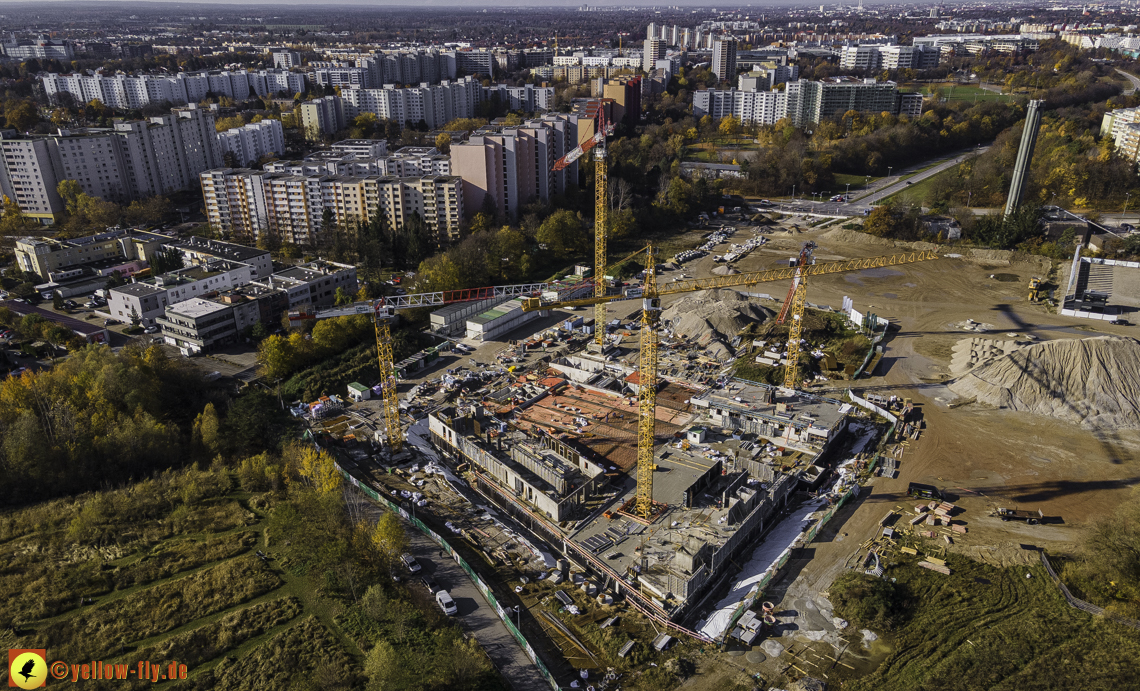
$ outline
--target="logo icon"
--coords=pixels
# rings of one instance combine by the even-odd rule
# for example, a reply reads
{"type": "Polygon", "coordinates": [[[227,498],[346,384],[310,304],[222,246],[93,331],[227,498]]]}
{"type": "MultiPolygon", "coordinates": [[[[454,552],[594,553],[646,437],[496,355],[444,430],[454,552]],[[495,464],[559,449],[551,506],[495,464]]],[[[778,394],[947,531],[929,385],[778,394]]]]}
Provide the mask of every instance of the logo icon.
{"type": "Polygon", "coordinates": [[[36,689],[44,686],[47,678],[46,649],[9,649],[9,687],[24,689],[36,689]]]}

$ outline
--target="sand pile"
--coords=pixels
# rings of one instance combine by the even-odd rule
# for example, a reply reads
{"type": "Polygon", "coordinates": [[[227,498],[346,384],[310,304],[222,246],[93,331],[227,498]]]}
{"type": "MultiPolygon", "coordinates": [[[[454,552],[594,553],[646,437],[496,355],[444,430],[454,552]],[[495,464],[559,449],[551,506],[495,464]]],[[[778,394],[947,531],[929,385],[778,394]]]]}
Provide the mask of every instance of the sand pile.
{"type": "Polygon", "coordinates": [[[774,313],[756,304],[746,297],[732,290],[708,290],[689,294],[663,311],[661,319],[671,321],[674,334],[695,339],[702,346],[715,346],[718,355],[731,352],[731,341],[749,323],[766,319],[774,313]]]}
{"type": "Polygon", "coordinates": [[[1057,340],[1026,346],[976,367],[948,386],[953,392],[965,398],[974,397],[980,403],[1057,418],[1078,423],[1087,429],[1140,428],[1140,341],[1130,338],[1096,337],[1087,339],[1057,340]]]}
{"type": "Polygon", "coordinates": [[[716,266],[713,270],[712,268],[712,273],[718,275],[735,275],[739,273],[738,271],[726,265],[716,266]]]}
{"type": "Polygon", "coordinates": [[[950,370],[955,374],[962,374],[980,365],[1013,352],[1028,344],[1029,341],[1000,340],[981,338],[965,338],[960,340],[953,346],[950,370]]]}

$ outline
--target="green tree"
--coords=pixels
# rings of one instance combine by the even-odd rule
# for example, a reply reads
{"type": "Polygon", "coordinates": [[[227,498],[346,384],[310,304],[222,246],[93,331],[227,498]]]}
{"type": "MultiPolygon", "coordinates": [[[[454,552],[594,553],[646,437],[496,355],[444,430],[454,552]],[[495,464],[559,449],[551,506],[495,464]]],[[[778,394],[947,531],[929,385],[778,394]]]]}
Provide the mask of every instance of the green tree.
{"type": "Polygon", "coordinates": [[[192,431],[193,441],[201,446],[211,457],[219,453],[221,441],[220,436],[221,421],[212,402],[206,404],[202,412],[194,420],[192,431]]]}
{"type": "Polygon", "coordinates": [[[450,146],[452,142],[450,135],[445,132],[438,135],[435,140],[435,147],[443,154],[448,154],[450,151],[450,146]]]}
{"type": "Polygon", "coordinates": [[[577,217],[572,211],[565,209],[560,209],[551,214],[540,226],[536,235],[536,240],[544,245],[558,256],[564,257],[582,248],[586,235],[577,217]]]}
{"type": "Polygon", "coordinates": [[[53,291],[52,295],[53,305],[53,309],[61,311],[64,309],[64,299],[61,294],[57,291],[53,291]]]}
{"type": "Polygon", "coordinates": [[[4,105],[4,110],[7,126],[15,129],[21,132],[25,132],[33,128],[40,120],[39,110],[35,103],[28,100],[21,99],[7,101],[4,105]]]}
{"type": "Polygon", "coordinates": [[[258,345],[257,359],[267,380],[272,381],[285,378],[292,372],[295,366],[295,355],[288,341],[284,337],[275,334],[267,337],[258,345]]]}
{"type": "Polygon", "coordinates": [[[353,301],[353,296],[345,291],[343,287],[338,287],[335,292],[334,299],[334,305],[339,306],[351,304],[353,301]]]}

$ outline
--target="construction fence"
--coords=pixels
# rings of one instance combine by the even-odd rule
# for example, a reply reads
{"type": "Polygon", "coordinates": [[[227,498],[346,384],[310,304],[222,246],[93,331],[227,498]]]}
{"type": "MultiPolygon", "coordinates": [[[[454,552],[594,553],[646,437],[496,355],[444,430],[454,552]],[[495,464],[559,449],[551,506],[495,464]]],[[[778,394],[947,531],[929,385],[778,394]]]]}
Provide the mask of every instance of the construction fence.
{"type": "Polygon", "coordinates": [[[371,486],[360,481],[337,463],[337,470],[354,486],[370,498],[391,511],[397,513],[439,545],[468,575],[493,609],[539,671],[555,691],[561,689],[548,669],[538,657],[535,651],[521,631],[517,627],[487,585],[459,553],[455,551],[443,537],[398,505],[393,503],[371,486]]]}

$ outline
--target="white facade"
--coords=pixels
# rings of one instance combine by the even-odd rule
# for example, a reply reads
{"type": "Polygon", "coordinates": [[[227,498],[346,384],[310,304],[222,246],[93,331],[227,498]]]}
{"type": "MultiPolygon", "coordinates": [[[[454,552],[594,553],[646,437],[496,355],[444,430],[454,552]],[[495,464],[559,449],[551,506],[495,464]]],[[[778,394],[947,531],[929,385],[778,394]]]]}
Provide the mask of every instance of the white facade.
{"type": "Polygon", "coordinates": [[[741,91],[734,89],[723,91],[708,89],[693,93],[693,113],[696,118],[707,114],[716,119],[734,115],[744,123],[753,123],[763,125],[771,125],[787,116],[787,97],[784,92],[774,91],[741,91]]]}
{"type": "Polygon", "coordinates": [[[232,153],[236,161],[241,165],[246,165],[270,154],[281,154],[286,150],[283,130],[280,120],[267,119],[260,122],[249,124],[218,133],[217,137],[222,155],[232,153]]]}
{"type": "Polygon", "coordinates": [[[117,122],[113,129],[95,129],[72,132],[65,130],[54,136],[2,140],[0,148],[4,153],[4,169],[0,174],[0,189],[19,204],[25,213],[42,218],[44,214],[60,214],[64,210],[55,189],[61,179],[76,180],[84,192],[98,198],[120,202],[184,190],[197,185],[198,174],[221,163],[212,112],[193,107],[175,109],[170,115],[154,117],[144,121],[117,122]]]}
{"type": "Polygon", "coordinates": [[[197,103],[210,95],[225,96],[239,102],[255,97],[272,96],[282,91],[292,95],[306,91],[304,74],[280,69],[268,69],[254,72],[236,71],[221,71],[164,75],[131,75],[120,73],[109,75],[98,72],[91,74],[44,74],[40,78],[47,96],[57,99],[60,94],[67,93],[78,103],[86,103],[96,99],[112,109],[136,109],[148,104],[166,101],[174,105],[197,103]]]}
{"type": "Polygon", "coordinates": [[[374,113],[378,118],[391,120],[401,123],[418,123],[422,120],[431,128],[437,128],[456,118],[475,117],[477,104],[483,99],[483,86],[473,77],[465,77],[454,82],[445,81],[438,85],[422,84],[418,87],[396,88],[389,85],[381,89],[344,89],[341,94],[346,118],[351,119],[362,113],[374,113]]]}

